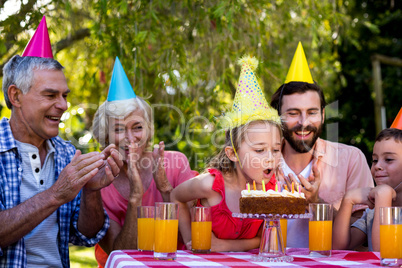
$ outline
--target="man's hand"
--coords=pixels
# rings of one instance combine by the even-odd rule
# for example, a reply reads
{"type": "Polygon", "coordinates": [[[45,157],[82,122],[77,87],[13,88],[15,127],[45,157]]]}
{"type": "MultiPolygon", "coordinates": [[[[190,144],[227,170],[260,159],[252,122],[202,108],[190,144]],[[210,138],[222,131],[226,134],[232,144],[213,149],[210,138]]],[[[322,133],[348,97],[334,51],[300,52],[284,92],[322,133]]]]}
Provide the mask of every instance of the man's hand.
{"type": "Polygon", "coordinates": [[[289,178],[285,176],[283,170],[278,166],[276,169],[275,176],[277,181],[279,181],[280,185],[288,185],[287,180],[289,180],[289,178]]]}
{"type": "Polygon", "coordinates": [[[119,152],[114,144],[112,144],[108,146],[101,152],[106,156],[107,165],[111,171],[113,176],[116,177],[119,175],[121,167],[123,166],[123,157],[119,152]]]}
{"type": "Polygon", "coordinates": [[[85,189],[95,191],[110,185],[119,174],[120,170],[123,165],[122,157],[116,148],[115,144],[111,144],[103,150],[101,154],[104,155],[104,159],[103,164],[100,168],[99,172],[85,185],[85,189]]]}
{"type": "Polygon", "coordinates": [[[317,160],[313,162],[312,169],[312,171],[310,175],[307,180],[301,175],[299,173],[298,178],[302,185],[301,191],[305,194],[306,199],[308,203],[315,203],[320,202],[320,199],[318,193],[321,182],[321,180],[320,173],[318,169],[319,159],[317,159],[317,160]]]}
{"type": "Polygon", "coordinates": [[[90,180],[97,174],[99,168],[103,163],[104,155],[98,152],[94,152],[82,155],[80,151],[81,150],[77,150],[73,158],[69,164],[62,170],[57,180],[50,189],[56,199],[57,200],[62,202],[62,204],[66,203],[70,201],[76,197],[79,192],[87,183],[90,180]]]}
{"type": "MultiPolygon", "coordinates": [[[[298,178],[301,184],[301,190],[304,194],[308,203],[316,203],[320,200],[318,195],[318,191],[320,186],[321,180],[320,173],[318,167],[320,160],[318,159],[313,160],[312,170],[310,175],[306,180],[301,174],[297,175],[298,178]]],[[[284,176],[282,169],[279,169],[278,176],[279,174],[278,178],[281,183],[285,183],[290,190],[293,181],[296,186],[298,182],[293,174],[289,174],[289,177],[284,176]]]]}

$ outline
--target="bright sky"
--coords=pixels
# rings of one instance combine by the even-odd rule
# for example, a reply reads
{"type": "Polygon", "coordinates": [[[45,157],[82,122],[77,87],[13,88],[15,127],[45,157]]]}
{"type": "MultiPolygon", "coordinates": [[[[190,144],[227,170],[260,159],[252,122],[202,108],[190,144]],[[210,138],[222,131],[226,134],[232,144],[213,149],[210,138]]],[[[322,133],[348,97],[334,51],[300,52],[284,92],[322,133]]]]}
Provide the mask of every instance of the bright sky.
{"type": "Polygon", "coordinates": [[[21,1],[14,0],[10,0],[5,2],[3,9],[0,10],[0,21],[1,21],[5,20],[8,16],[14,14],[19,10],[21,5],[21,1]]]}
{"type": "MultiPolygon", "coordinates": [[[[0,11],[0,21],[2,21],[11,15],[17,13],[20,8],[21,4],[21,2],[25,4],[28,1],[26,0],[9,0],[5,2],[4,6],[0,11]]],[[[36,6],[42,6],[47,3],[51,1],[49,0],[38,0],[35,5],[36,6]]]]}

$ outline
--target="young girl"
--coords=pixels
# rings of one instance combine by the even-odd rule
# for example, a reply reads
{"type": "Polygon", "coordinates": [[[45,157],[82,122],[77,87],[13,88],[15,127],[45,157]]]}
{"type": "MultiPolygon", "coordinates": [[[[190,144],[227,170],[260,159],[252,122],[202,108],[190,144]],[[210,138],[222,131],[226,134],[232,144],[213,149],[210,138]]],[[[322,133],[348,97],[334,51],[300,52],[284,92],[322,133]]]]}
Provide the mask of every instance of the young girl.
{"type": "Polygon", "coordinates": [[[371,173],[377,185],[375,188],[364,188],[354,189],[347,192],[344,197],[340,208],[334,222],[333,237],[333,249],[353,249],[368,240],[369,251],[380,251],[379,207],[402,206],[402,130],[394,128],[390,128],[382,131],[378,135],[373,149],[371,173]],[[371,209],[367,209],[361,218],[350,226],[350,218],[353,204],[367,204],[371,209]]]}
{"type": "Polygon", "coordinates": [[[279,117],[276,111],[269,107],[254,76],[253,71],[258,63],[255,59],[246,58],[241,60],[242,70],[232,112],[228,113],[225,118],[230,129],[226,133],[226,139],[225,144],[221,151],[210,163],[207,172],[181,184],[172,191],[171,200],[179,204],[179,228],[187,248],[191,250],[191,225],[189,209],[186,202],[197,200],[198,204],[207,207],[211,207],[212,215],[212,232],[211,251],[244,251],[259,247],[262,220],[233,218],[231,213],[239,211],[239,201],[242,190],[246,189],[246,183],[255,184],[258,190],[262,190],[262,183],[266,184],[266,189],[274,189],[276,181],[274,175],[279,163],[282,137],[279,117]],[[233,243],[233,239],[239,239],[238,243],[233,243]]]}

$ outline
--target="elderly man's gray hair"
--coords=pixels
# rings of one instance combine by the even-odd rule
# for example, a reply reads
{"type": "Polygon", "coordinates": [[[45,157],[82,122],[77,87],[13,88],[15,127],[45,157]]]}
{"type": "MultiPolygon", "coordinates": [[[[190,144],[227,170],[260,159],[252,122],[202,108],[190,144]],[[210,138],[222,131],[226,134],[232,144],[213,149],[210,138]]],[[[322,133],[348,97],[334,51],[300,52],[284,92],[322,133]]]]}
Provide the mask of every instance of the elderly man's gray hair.
{"type": "Polygon", "coordinates": [[[32,85],[34,73],[34,70],[63,70],[64,68],[58,61],[50,58],[34,57],[23,57],[16,55],[8,61],[3,70],[3,85],[2,85],[5,101],[8,108],[11,109],[12,105],[9,99],[8,94],[8,88],[12,85],[14,85],[21,90],[23,94],[27,94],[32,85]]]}

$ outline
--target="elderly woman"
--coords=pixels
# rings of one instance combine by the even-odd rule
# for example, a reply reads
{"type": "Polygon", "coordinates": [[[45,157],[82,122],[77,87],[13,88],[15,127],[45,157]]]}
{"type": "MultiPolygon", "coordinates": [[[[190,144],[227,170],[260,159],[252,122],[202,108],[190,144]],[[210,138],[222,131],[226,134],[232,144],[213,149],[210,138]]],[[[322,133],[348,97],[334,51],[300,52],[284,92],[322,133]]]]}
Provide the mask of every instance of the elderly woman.
{"type": "Polygon", "coordinates": [[[153,206],[155,202],[170,202],[170,191],[181,183],[197,175],[190,169],[188,160],[184,154],[171,151],[164,151],[164,143],[162,142],[151,151],[150,142],[153,135],[153,126],[151,122],[152,114],[151,106],[138,96],[127,100],[105,101],[99,108],[95,115],[93,126],[94,136],[102,148],[114,143],[124,158],[124,165],[112,184],[101,191],[104,206],[110,217],[110,227],[105,237],[95,248],[95,256],[100,266],[104,266],[108,254],[114,249],[137,249],[137,205],[153,206]]]}

